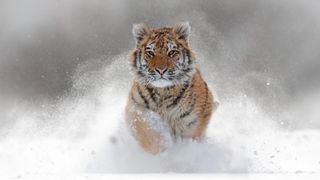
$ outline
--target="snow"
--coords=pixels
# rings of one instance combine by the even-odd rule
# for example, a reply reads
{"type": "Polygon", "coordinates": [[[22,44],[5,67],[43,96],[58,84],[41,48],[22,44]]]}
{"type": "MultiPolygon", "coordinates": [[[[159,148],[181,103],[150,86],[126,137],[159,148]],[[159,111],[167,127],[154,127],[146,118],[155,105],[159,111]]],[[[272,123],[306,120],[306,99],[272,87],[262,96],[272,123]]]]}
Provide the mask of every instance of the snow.
{"type": "Polygon", "coordinates": [[[88,180],[92,179],[97,180],[108,179],[119,180],[126,179],[124,180],[131,179],[143,180],[156,179],[165,179],[172,180],[170,179],[181,180],[187,180],[202,179],[207,180],[212,179],[227,180],[240,180],[255,179],[264,180],[268,179],[279,180],[287,179],[294,180],[298,179],[319,180],[320,176],[319,174],[35,174],[37,175],[31,174],[26,175],[8,176],[0,176],[0,178],[5,180],[9,179],[34,180],[40,179],[41,180],[55,180],[57,179],[62,180],[66,179],[67,180],[73,179],[82,180],[88,180]]]}
{"type": "MultiPolygon", "coordinates": [[[[182,177],[171,173],[320,173],[320,141],[320,131],[308,129],[291,131],[283,128],[272,117],[265,113],[263,109],[247,96],[232,97],[220,101],[220,105],[207,130],[207,139],[202,143],[185,140],[179,141],[157,157],[144,152],[137,144],[124,123],[123,113],[129,85],[125,81],[129,75],[118,68],[125,66],[125,53],[114,58],[119,60],[105,68],[95,71],[87,71],[86,64],[79,67],[79,72],[75,74],[74,86],[76,95],[63,98],[53,110],[24,107],[20,104],[12,112],[11,117],[19,119],[18,123],[0,142],[0,175],[20,174],[27,179],[40,178],[50,179],[62,176],[68,179],[64,174],[69,174],[73,177],[87,179],[108,177],[107,173],[168,173],[167,177],[182,177]],[[116,76],[120,82],[107,81],[116,76]],[[49,124],[44,125],[38,124],[45,119],[49,124]]],[[[215,175],[222,178],[241,179],[249,175],[215,175]]],[[[120,179],[126,177],[119,175],[114,175],[120,179]]]]}
{"type": "MultiPolygon", "coordinates": [[[[218,12],[209,16],[197,11],[187,12],[171,19],[174,21],[182,17],[190,19],[195,29],[191,38],[192,47],[196,50],[202,75],[219,98],[220,106],[212,118],[205,141],[200,143],[187,140],[181,140],[171,145],[169,149],[158,156],[147,154],[138,145],[125,125],[123,113],[127,98],[131,77],[128,72],[127,56],[128,52],[119,55],[97,59],[82,59],[89,57],[89,49],[84,58],[73,51],[69,57],[75,59],[79,65],[76,72],[67,70],[66,74],[72,76],[72,90],[55,102],[43,100],[45,102],[28,102],[15,98],[16,106],[0,116],[5,118],[0,127],[0,179],[148,179],[152,178],[185,179],[319,179],[320,167],[320,123],[319,108],[320,90],[315,88],[314,92],[307,92],[308,88],[298,87],[299,98],[279,107],[273,102],[286,103],[284,96],[291,98],[290,91],[284,88],[282,80],[290,86],[288,79],[296,79],[292,74],[304,73],[302,65],[312,66],[311,60],[318,56],[313,35],[308,24],[313,25],[318,16],[318,5],[314,2],[303,4],[295,6],[283,6],[282,13],[278,16],[288,15],[279,21],[267,21],[266,17],[273,13],[276,6],[270,6],[271,12],[263,3],[256,11],[263,10],[260,18],[239,17],[240,27],[235,23],[223,23],[231,31],[224,32],[214,23],[228,22],[218,18],[218,22],[212,17],[224,12],[218,12]],[[289,17],[288,13],[294,12],[295,8],[308,9],[297,14],[308,23],[300,25],[302,32],[311,32],[309,36],[294,33],[297,20],[296,13],[289,17]],[[300,42],[304,40],[301,46],[291,46],[293,40],[300,42]],[[278,109],[271,114],[265,106],[276,106],[269,109],[278,109]],[[272,36],[259,37],[270,31],[272,36]],[[283,31],[282,27],[290,27],[289,32],[283,31]],[[268,49],[264,44],[274,46],[268,49]],[[282,36],[288,33],[292,36],[282,36]]],[[[19,34],[28,34],[32,40],[39,31],[31,31],[32,27],[49,21],[47,16],[37,16],[37,18],[23,18],[11,19],[7,22],[8,36],[15,36],[19,34]]],[[[124,10],[120,2],[118,9],[108,5],[110,15],[116,12],[117,16],[110,16],[113,24],[131,24],[112,17],[126,17],[121,14],[124,10]]],[[[82,31],[70,28],[69,23],[75,21],[67,18],[66,28],[71,32],[67,37],[78,39],[82,31]]],[[[32,8],[14,8],[7,17],[13,17],[14,12],[24,10],[27,15],[32,8]]],[[[37,77],[51,82],[50,76],[41,73],[37,77]]],[[[43,59],[41,66],[50,67],[50,62],[43,59]]],[[[160,82],[156,85],[165,87],[167,82],[160,82]]],[[[149,19],[152,23],[165,23],[166,19],[160,22],[149,19]]],[[[34,80],[30,78],[24,82],[32,84],[34,80]]],[[[302,80],[307,81],[309,76],[303,76],[302,80]]],[[[7,39],[9,45],[15,39],[7,39]]],[[[230,8],[239,4],[230,3],[230,8]]],[[[5,65],[3,70],[12,70],[5,65]]],[[[86,43],[85,47],[96,47],[91,45],[86,43]]],[[[15,75],[17,71],[12,71],[11,75],[15,75]]],[[[11,6],[17,7],[15,1],[11,6]]],[[[55,11],[47,11],[56,15],[55,11]]],[[[98,44],[94,37],[94,45],[98,44]]],[[[48,6],[41,3],[40,7],[48,6]]],[[[80,15],[85,11],[81,8],[80,15]]],[[[30,17],[36,17],[33,12],[30,17]]],[[[121,29],[116,27],[107,29],[121,29]]]]}

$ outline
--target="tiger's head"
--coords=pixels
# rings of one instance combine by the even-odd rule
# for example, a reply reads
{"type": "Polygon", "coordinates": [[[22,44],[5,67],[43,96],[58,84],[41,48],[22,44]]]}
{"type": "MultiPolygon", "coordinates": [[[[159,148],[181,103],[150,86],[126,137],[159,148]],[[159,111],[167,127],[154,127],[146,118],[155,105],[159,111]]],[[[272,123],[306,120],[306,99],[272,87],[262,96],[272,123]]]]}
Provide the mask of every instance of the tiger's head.
{"type": "Polygon", "coordinates": [[[195,71],[195,58],[188,45],[188,37],[190,33],[190,26],[188,22],[182,22],[184,23],[179,23],[172,27],[165,27],[152,29],[143,24],[139,24],[133,25],[133,35],[136,41],[136,46],[129,59],[134,73],[138,82],[145,85],[150,85],[157,88],[163,88],[182,84],[190,79],[195,71]]]}

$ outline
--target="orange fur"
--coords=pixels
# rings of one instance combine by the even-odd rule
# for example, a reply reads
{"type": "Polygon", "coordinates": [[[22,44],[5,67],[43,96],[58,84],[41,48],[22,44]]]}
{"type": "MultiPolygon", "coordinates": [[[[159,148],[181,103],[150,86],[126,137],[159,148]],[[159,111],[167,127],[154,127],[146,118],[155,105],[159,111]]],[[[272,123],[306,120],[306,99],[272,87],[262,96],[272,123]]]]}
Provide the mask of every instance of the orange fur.
{"type": "Polygon", "coordinates": [[[173,142],[178,138],[191,138],[195,140],[200,140],[203,136],[210,119],[213,109],[215,109],[214,99],[211,92],[202,78],[199,69],[193,66],[194,56],[188,45],[186,37],[181,38],[184,34],[177,30],[173,27],[169,28],[150,29],[143,27],[146,29],[141,29],[143,36],[137,40],[137,45],[134,51],[130,54],[129,61],[133,66],[137,66],[137,58],[141,57],[147,59],[147,71],[153,72],[158,69],[166,69],[173,71],[179,61],[186,63],[186,60],[182,61],[179,59],[186,56],[186,51],[191,71],[185,68],[186,76],[190,78],[167,87],[158,87],[148,84],[141,83],[138,79],[137,75],[134,77],[126,108],[126,121],[139,145],[147,152],[154,154],[158,154],[166,149],[168,145],[164,139],[168,133],[170,138],[173,142]],[[170,54],[170,48],[165,45],[171,42],[178,48],[177,52],[170,54]],[[149,43],[153,43],[152,53],[148,52],[146,47],[149,43]],[[149,116],[150,113],[155,115],[157,118],[152,120],[153,116],[149,116]],[[161,132],[164,128],[167,132],[161,132]],[[136,53],[142,54],[139,57],[136,53]]]}

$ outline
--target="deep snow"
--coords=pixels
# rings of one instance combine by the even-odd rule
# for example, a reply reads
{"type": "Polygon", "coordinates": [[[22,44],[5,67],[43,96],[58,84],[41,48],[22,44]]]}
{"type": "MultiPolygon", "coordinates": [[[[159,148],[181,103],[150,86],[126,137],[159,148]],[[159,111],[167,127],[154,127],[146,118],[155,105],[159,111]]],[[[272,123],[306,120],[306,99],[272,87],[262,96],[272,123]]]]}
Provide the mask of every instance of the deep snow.
{"type": "MultiPolygon", "coordinates": [[[[182,1],[162,1],[93,1],[77,0],[66,2],[51,0],[32,0],[24,2],[11,0],[0,2],[0,19],[4,24],[0,31],[0,121],[0,177],[30,179],[81,179],[110,178],[109,173],[175,173],[179,172],[196,173],[228,173],[229,175],[210,174],[216,178],[246,178],[251,175],[235,173],[281,173],[279,177],[294,178],[296,174],[303,173],[302,179],[310,179],[305,173],[320,173],[320,112],[319,63],[319,4],[318,0],[302,1],[285,0],[253,1],[249,0],[235,1],[182,1]],[[130,30],[132,23],[145,22],[155,26],[168,25],[181,20],[189,20],[192,27],[190,42],[196,53],[202,74],[219,99],[220,107],[214,115],[208,129],[206,142],[202,143],[181,141],[159,156],[153,156],[142,152],[123,124],[123,113],[131,78],[126,60],[127,51],[134,46],[130,30]],[[287,176],[282,173],[294,173],[287,176]]],[[[259,178],[268,177],[262,174],[259,178]]]]}
{"type": "Polygon", "coordinates": [[[320,144],[319,140],[320,134],[319,130],[298,130],[292,131],[282,128],[273,118],[266,113],[251,99],[247,96],[236,96],[221,100],[219,109],[213,116],[207,132],[207,138],[205,142],[201,143],[189,141],[181,141],[174,145],[164,153],[158,156],[153,156],[142,151],[128,131],[123,121],[123,113],[129,85],[129,73],[121,67],[126,66],[126,52],[116,57],[112,64],[104,68],[88,71],[89,64],[80,65],[74,76],[74,89],[69,96],[62,98],[55,106],[50,108],[44,104],[39,108],[23,107],[20,103],[11,113],[12,118],[19,118],[18,122],[0,142],[0,164],[1,174],[50,173],[156,173],[168,172],[207,173],[215,172],[222,173],[281,173],[320,172],[320,144]],[[40,123],[43,118],[52,123],[44,125],[40,123]],[[114,82],[109,79],[118,77],[114,82]]]}

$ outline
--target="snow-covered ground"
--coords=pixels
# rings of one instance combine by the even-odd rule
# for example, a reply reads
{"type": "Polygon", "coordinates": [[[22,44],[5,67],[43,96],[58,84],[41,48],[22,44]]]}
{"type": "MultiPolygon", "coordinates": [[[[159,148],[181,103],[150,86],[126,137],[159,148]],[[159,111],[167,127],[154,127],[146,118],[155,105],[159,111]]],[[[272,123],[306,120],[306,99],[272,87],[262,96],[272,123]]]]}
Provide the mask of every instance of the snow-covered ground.
{"type": "MultiPolygon", "coordinates": [[[[71,174],[77,178],[90,179],[91,177],[104,178],[105,175],[76,175],[86,173],[208,173],[320,173],[320,130],[288,130],[281,127],[274,118],[280,118],[267,115],[253,100],[246,96],[237,96],[219,101],[221,105],[213,117],[207,132],[207,138],[205,142],[181,141],[169,148],[165,153],[155,156],[143,152],[137,145],[125,126],[123,119],[123,113],[129,84],[125,81],[130,75],[121,68],[126,65],[125,54],[115,57],[117,61],[105,68],[94,71],[87,71],[88,63],[81,66],[75,75],[74,90],[70,96],[62,98],[53,108],[44,103],[40,108],[24,107],[20,104],[10,112],[11,118],[19,119],[18,123],[10,130],[0,142],[0,174],[12,174],[18,177],[22,176],[31,179],[45,173],[56,174],[48,179],[59,176],[59,174],[71,174]],[[49,124],[42,125],[40,121],[45,118],[49,124]],[[107,81],[114,77],[118,77],[116,81],[107,81]]],[[[247,177],[247,175],[236,176],[218,175],[237,179],[247,177]]]]}
{"type": "Polygon", "coordinates": [[[282,0],[258,1],[243,0],[238,2],[216,1],[185,1],[182,7],[180,1],[156,1],[151,3],[126,1],[76,1],[65,2],[33,0],[23,3],[17,0],[0,1],[0,20],[4,20],[4,25],[0,32],[0,92],[0,179],[142,179],[158,178],[177,179],[320,179],[320,114],[318,110],[320,106],[319,69],[319,4],[317,0],[303,1],[282,0]],[[190,42],[197,55],[198,62],[204,79],[217,95],[220,105],[207,130],[207,137],[204,142],[180,141],[158,156],[147,154],[139,148],[124,124],[123,113],[129,89],[131,76],[128,72],[127,58],[128,50],[133,47],[133,41],[130,33],[131,23],[145,22],[154,25],[167,25],[181,20],[190,20],[192,28],[190,42]],[[136,9],[149,9],[145,13],[136,9]]]}

